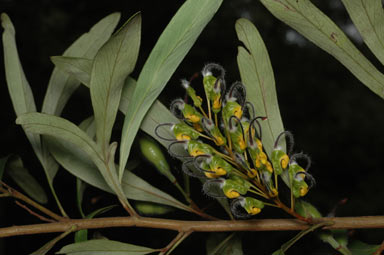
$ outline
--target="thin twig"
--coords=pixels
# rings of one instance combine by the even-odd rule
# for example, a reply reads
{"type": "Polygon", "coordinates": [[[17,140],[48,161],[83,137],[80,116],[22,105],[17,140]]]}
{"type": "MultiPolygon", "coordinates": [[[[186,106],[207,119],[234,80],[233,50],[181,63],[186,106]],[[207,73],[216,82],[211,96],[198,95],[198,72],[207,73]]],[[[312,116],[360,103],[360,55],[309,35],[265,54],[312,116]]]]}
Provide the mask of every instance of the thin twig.
{"type": "Polygon", "coordinates": [[[49,219],[33,211],[25,205],[16,200],[15,203],[19,206],[27,211],[32,215],[35,216],[41,220],[47,222],[55,222],[55,220],[49,219]]]}
{"type": "MultiPolygon", "coordinates": [[[[299,230],[307,229],[309,225],[297,219],[270,219],[244,220],[196,221],[187,221],[166,219],[143,217],[111,217],[109,218],[83,219],[70,219],[66,221],[51,223],[17,226],[0,228],[0,238],[4,237],[59,232],[65,232],[71,225],[76,225],[78,230],[85,229],[94,229],[118,227],[138,227],[173,230],[180,232],[216,232],[239,231],[276,231],[299,230]]],[[[327,226],[323,229],[353,229],[384,228],[384,216],[363,216],[359,217],[329,217],[316,219],[316,224],[325,221],[330,221],[335,223],[331,226],[327,226]]]]}
{"type": "Polygon", "coordinates": [[[37,209],[45,214],[58,221],[65,221],[69,219],[64,217],[63,217],[53,212],[41,205],[31,199],[20,192],[14,189],[5,183],[1,181],[0,180],[0,184],[4,186],[6,189],[0,186],[0,191],[4,193],[8,193],[11,196],[17,199],[21,200],[37,209]]]}

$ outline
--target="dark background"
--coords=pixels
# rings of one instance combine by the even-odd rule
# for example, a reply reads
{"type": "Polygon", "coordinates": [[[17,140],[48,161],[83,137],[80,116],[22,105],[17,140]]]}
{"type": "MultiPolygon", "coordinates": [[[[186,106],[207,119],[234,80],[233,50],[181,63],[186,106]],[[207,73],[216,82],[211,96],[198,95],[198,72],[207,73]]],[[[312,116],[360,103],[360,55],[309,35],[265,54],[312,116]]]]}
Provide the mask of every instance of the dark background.
{"type": "MultiPolygon", "coordinates": [[[[226,1],[223,4],[214,18],[208,25],[175,73],[159,99],[168,106],[173,98],[184,95],[178,83],[181,78],[188,78],[209,62],[219,62],[227,71],[227,83],[239,80],[236,58],[238,42],[234,28],[235,21],[242,16],[250,19],[258,28],[268,49],[275,75],[278,98],[284,126],[295,135],[296,151],[303,151],[311,156],[313,163],[310,171],[316,179],[318,185],[305,197],[325,215],[342,199],[348,198],[347,203],[338,209],[337,216],[383,215],[384,210],[383,171],[383,150],[384,104],[382,100],[357,80],[353,75],[331,56],[321,50],[272,16],[258,1],[246,0],[226,1]]],[[[122,13],[120,25],[133,14],[142,11],[142,40],[139,58],[133,77],[136,78],[157,39],[171,18],[184,1],[124,1],[112,0],[108,1],[40,0],[36,1],[18,0],[0,0],[0,12],[7,12],[14,24],[19,53],[23,67],[33,91],[38,111],[40,109],[53,64],[49,60],[50,56],[59,55],[77,38],[99,20],[109,14],[118,11],[122,13]]],[[[5,83],[3,62],[0,68],[1,124],[1,147],[0,158],[12,152],[21,156],[25,165],[44,184],[45,178],[42,169],[20,127],[15,124],[15,116],[5,83]]],[[[109,238],[158,248],[164,246],[175,234],[157,230],[142,230],[112,229],[101,232],[109,238]]],[[[295,234],[292,232],[281,232],[261,233],[242,233],[245,254],[270,254],[295,234]]],[[[353,29],[348,16],[340,1],[312,1],[349,34],[356,46],[380,69],[384,69],[370,52],[353,29]]],[[[36,236],[14,237],[0,240],[0,254],[28,254],[56,235],[36,236]]],[[[18,207],[9,199],[1,199],[0,204],[0,226],[38,223],[37,219],[18,207]]],[[[75,204],[74,178],[61,169],[55,180],[55,185],[67,211],[73,217],[79,217],[75,204]]],[[[87,89],[81,87],[65,108],[63,116],[77,123],[92,113],[87,89]]],[[[299,242],[288,254],[314,254],[325,246],[312,235],[299,242]]],[[[199,254],[203,253],[206,235],[197,233],[189,237],[174,254],[187,250],[199,254]]],[[[383,230],[359,230],[351,233],[352,237],[368,243],[376,244],[384,240],[383,230]]],[[[161,185],[162,177],[143,163],[151,182],[165,190],[172,189],[161,185]]],[[[286,217],[275,210],[268,210],[256,218],[286,217]]],[[[85,194],[91,197],[102,197],[108,196],[90,187],[85,194]]],[[[73,241],[71,236],[58,243],[54,250],[73,241]]],[[[111,212],[111,216],[125,213],[116,209],[111,212]]],[[[51,197],[50,208],[56,208],[51,197]]],[[[180,217],[177,212],[171,217],[180,217]]]]}

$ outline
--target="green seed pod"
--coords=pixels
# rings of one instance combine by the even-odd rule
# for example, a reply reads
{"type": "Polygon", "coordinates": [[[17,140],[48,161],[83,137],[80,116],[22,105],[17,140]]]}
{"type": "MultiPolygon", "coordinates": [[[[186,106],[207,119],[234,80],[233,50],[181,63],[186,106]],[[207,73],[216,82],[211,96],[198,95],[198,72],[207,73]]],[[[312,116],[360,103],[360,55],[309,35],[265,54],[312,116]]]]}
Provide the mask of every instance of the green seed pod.
{"type": "Polygon", "coordinates": [[[176,139],[180,141],[181,140],[189,140],[193,139],[194,140],[198,138],[200,134],[194,129],[188,125],[184,123],[180,122],[182,123],[175,124],[172,128],[176,139]]]}
{"type": "Polygon", "coordinates": [[[200,141],[193,140],[189,140],[187,145],[187,149],[190,156],[195,157],[199,155],[212,155],[214,150],[211,146],[200,141]]]}
{"type": "Polygon", "coordinates": [[[172,183],[176,182],[176,180],[174,176],[171,172],[170,167],[160,147],[156,141],[147,135],[142,135],[138,138],[138,142],[140,150],[144,158],[152,164],[158,171],[169,179],[172,183]]]}
{"type": "Polygon", "coordinates": [[[287,169],[288,167],[289,162],[289,158],[287,154],[283,151],[280,149],[275,149],[274,151],[273,149],[271,156],[271,160],[273,167],[274,170],[277,175],[281,175],[283,171],[287,169]]]}
{"type": "Polygon", "coordinates": [[[134,205],[137,212],[141,215],[148,216],[163,215],[173,211],[175,210],[171,207],[155,203],[140,201],[136,201],[134,205]]]}
{"type": "Polygon", "coordinates": [[[242,207],[246,210],[248,214],[255,215],[261,212],[261,209],[265,208],[264,207],[264,203],[261,201],[252,197],[245,197],[240,203],[242,207]]]}

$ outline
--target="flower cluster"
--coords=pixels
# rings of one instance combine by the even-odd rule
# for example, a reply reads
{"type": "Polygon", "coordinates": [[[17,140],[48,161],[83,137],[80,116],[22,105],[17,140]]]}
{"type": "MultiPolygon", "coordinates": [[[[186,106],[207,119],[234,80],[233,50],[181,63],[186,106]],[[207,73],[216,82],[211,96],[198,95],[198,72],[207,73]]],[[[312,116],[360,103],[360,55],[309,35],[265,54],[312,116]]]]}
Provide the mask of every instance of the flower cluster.
{"type": "Polygon", "coordinates": [[[269,158],[263,148],[262,133],[260,122],[268,117],[256,116],[253,105],[246,100],[246,90],[242,82],[234,82],[226,92],[226,84],[224,78],[225,71],[221,66],[213,63],[205,66],[202,70],[206,112],[203,108],[203,100],[191,86],[190,82],[186,80],[181,81],[182,85],[186,90],[188,96],[186,100],[177,99],[172,102],[170,109],[182,122],[176,124],[170,123],[161,124],[155,128],[156,134],[161,138],[171,141],[168,150],[172,156],[184,159],[182,168],[185,173],[192,176],[206,179],[202,189],[206,194],[213,197],[225,197],[231,199],[231,209],[234,215],[239,218],[258,214],[265,205],[280,207],[285,206],[280,202],[278,187],[278,177],[284,176],[291,191],[291,210],[294,211],[294,199],[306,195],[314,180],[307,172],[310,165],[310,160],[304,153],[292,154],[293,142],[293,135],[287,131],[282,132],[276,139],[273,150],[269,158]],[[167,139],[160,135],[159,128],[170,128],[174,135],[174,139],[167,139]],[[289,146],[287,154],[279,144],[283,137],[287,139],[289,146]],[[188,156],[176,154],[175,146],[183,146],[187,152],[188,156]],[[307,163],[305,168],[301,167],[297,162],[299,158],[305,159],[307,163]],[[187,104],[189,97],[192,102],[187,104]],[[310,179],[310,186],[306,183],[310,179]],[[217,75],[212,74],[217,71],[217,75]]]}

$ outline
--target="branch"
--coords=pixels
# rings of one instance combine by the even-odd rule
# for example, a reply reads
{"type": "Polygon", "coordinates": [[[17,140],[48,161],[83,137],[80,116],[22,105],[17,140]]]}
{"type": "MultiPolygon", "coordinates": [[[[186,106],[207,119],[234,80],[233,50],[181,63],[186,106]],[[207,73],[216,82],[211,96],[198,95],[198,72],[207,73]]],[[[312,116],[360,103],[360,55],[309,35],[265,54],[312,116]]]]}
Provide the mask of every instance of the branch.
{"type": "MultiPolygon", "coordinates": [[[[71,226],[76,226],[77,230],[86,229],[94,229],[120,227],[138,227],[162,229],[172,230],[180,232],[215,232],[238,231],[276,231],[299,230],[307,229],[309,225],[304,222],[294,219],[268,219],[246,220],[239,220],[233,221],[229,220],[213,221],[186,221],[144,217],[111,217],[109,218],[83,219],[70,219],[60,222],[18,226],[0,228],[0,238],[5,237],[36,234],[58,232],[66,232],[71,226]]],[[[348,229],[371,228],[384,228],[384,216],[363,216],[359,217],[331,217],[316,219],[316,224],[325,221],[335,223],[332,225],[323,228],[325,229],[348,229]]]]}

